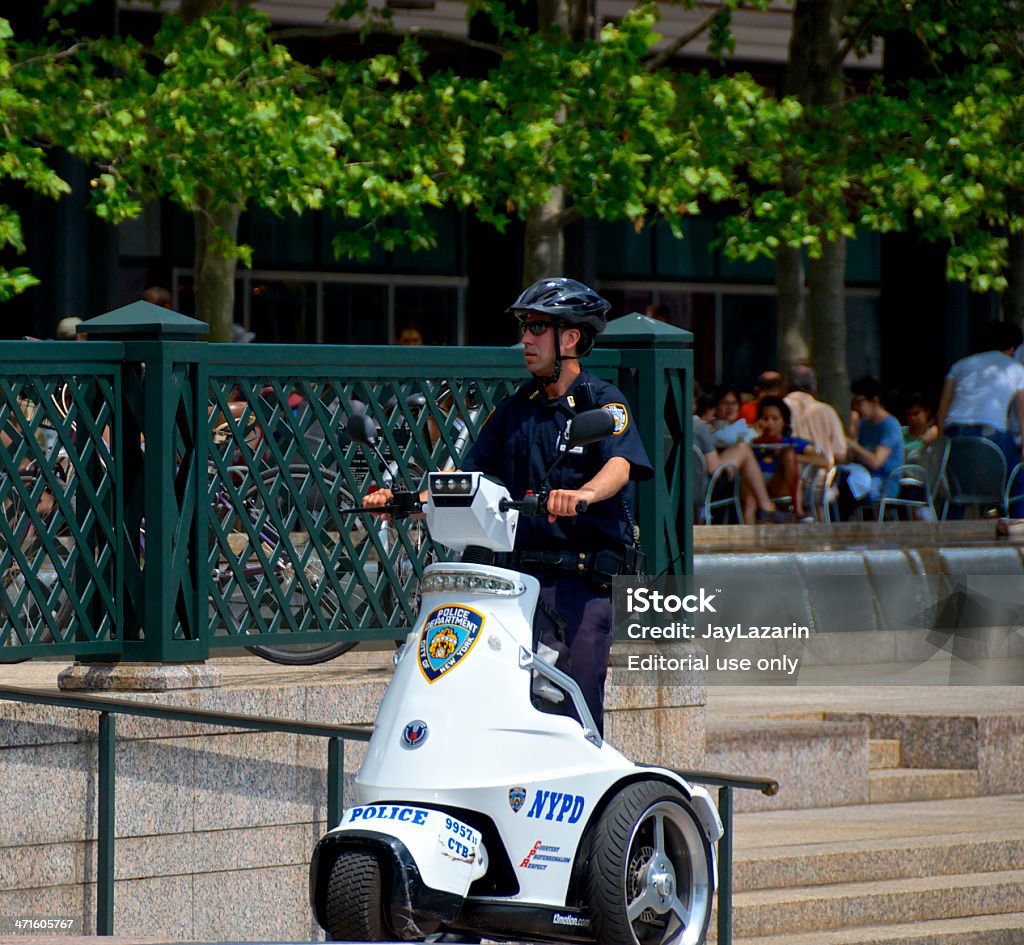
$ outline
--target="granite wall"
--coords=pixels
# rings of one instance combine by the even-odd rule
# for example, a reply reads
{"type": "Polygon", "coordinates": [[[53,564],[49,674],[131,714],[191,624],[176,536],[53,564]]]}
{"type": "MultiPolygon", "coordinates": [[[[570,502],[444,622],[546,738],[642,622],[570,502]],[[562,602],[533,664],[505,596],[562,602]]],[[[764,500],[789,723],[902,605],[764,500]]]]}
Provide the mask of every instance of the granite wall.
{"type": "MultiPolygon", "coordinates": [[[[205,941],[303,941],[323,938],[308,907],[307,879],[310,850],[325,830],[327,742],[319,738],[249,732],[120,716],[117,720],[115,895],[114,932],[119,936],[205,941]]],[[[78,920],[84,934],[95,934],[96,896],[97,714],[0,701],[0,792],[5,810],[0,822],[0,916],[66,916],[78,920]]],[[[336,680],[319,671],[315,682],[305,684],[267,664],[261,685],[226,684],[218,688],[115,695],[218,711],[337,723],[370,723],[387,682],[387,669],[350,670],[341,659],[336,680]]],[[[610,685],[606,726],[608,739],[632,758],[686,767],[699,767],[704,761],[704,692],[700,682],[653,691],[610,685]]],[[[346,743],[346,777],[349,782],[362,757],[362,745],[346,743]]]]}

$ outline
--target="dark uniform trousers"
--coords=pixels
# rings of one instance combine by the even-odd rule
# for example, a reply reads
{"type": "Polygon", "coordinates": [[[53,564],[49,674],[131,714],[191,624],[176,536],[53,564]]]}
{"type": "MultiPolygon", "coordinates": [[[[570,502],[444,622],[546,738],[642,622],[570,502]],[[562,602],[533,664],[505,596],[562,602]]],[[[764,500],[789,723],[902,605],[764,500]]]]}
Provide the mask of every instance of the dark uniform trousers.
{"type": "MultiPolygon", "coordinates": [[[[564,621],[564,643],[567,650],[568,672],[578,682],[599,731],[603,735],[603,700],[612,636],[612,611],[611,590],[598,587],[587,577],[547,573],[535,574],[541,584],[540,600],[564,621]]],[[[575,716],[568,700],[564,711],[575,716]]],[[[561,658],[557,664],[563,668],[561,658]]]]}

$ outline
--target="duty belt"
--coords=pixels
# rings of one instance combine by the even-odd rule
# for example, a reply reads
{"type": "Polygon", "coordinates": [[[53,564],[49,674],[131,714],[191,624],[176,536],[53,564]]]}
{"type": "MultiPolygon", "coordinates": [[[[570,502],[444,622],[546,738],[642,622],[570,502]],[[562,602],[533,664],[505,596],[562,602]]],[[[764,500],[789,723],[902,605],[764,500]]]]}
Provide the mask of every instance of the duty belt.
{"type": "Polygon", "coordinates": [[[609,549],[587,552],[567,550],[559,551],[523,550],[499,556],[499,563],[512,568],[527,571],[558,572],[587,577],[602,585],[609,585],[615,575],[636,573],[640,563],[638,554],[633,548],[626,548],[622,553],[609,549]]]}

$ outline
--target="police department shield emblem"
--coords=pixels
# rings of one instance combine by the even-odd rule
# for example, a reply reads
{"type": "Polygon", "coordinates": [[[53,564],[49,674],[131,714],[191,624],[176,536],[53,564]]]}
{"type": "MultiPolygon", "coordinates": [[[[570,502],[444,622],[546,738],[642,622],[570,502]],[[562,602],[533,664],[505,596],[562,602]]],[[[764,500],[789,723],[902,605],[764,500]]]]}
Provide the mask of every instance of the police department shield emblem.
{"type": "Polygon", "coordinates": [[[524,787],[520,786],[509,788],[508,798],[510,806],[515,813],[518,813],[525,803],[526,795],[526,791],[524,787]]]}
{"type": "Polygon", "coordinates": [[[458,605],[444,605],[433,610],[427,617],[420,636],[419,649],[420,669],[427,681],[432,683],[451,670],[469,653],[479,636],[484,623],[484,616],[471,608],[458,605]]]}
{"type": "Polygon", "coordinates": [[[614,420],[614,424],[613,435],[621,435],[627,428],[629,421],[628,412],[624,404],[617,403],[613,403],[602,406],[604,410],[611,414],[614,420]]]}

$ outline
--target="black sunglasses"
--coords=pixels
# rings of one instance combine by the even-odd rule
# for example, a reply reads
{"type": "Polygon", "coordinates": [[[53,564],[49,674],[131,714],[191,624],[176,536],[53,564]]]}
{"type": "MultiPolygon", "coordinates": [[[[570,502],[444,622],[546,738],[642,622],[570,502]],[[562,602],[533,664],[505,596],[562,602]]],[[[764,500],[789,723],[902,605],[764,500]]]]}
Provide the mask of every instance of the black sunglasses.
{"type": "Polygon", "coordinates": [[[548,320],[536,320],[531,322],[519,321],[519,333],[521,337],[527,332],[535,336],[541,336],[555,323],[548,320]]]}

